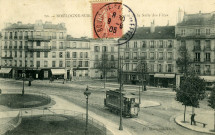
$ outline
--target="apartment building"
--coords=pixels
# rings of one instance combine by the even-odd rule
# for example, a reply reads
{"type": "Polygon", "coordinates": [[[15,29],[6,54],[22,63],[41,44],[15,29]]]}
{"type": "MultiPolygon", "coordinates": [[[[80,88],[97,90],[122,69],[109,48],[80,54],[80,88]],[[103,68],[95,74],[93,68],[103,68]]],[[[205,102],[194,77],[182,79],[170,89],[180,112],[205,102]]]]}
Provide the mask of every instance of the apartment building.
{"type": "Polygon", "coordinates": [[[35,22],[35,24],[22,24],[22,22],[18,22],[13,24],[8,23],[2,31],[3,36],[2,41],[1,52],[2,72],[9,73],[11,77],[15,78],[19,78],[24,76],[29,77],[31,76],[35,79],[46,79],[52,76],[62,77],[66,74],[65,69],[65,50],[66,32],[65,23],[57,24],[52,24],[51,22],[47,22],[43,23],[40,20],[35,22]]]}
{"type": "Polygon", "coordinates": [[[95,40],[90,39],[90,55],[91,53],[90,62],[90,76],[93,78],[99,78],[103,79],[104,77],[106,78],[117,77],[118,71],[118,46],[116,45],[116,41],[111,39],[95,40]]]}
{"type": "Polygon", "coordinates": [[[66,60],[65,58],[67,74],[67,79],[85,78],[88,78],[90,73],[90,43],[88,39],[84,38],[73,38],[68,36],[67,38],[66,55],[66,60]]]}
{"type": "Polygon", "coordinates": [[[177,57],[176,54],[177,48],[176,50],[177,43],[175,39],[175,26],[155,26],[154,20],[151,24],[151,27],[139,27],[136,32],[134,36],[130,41],[125,44],[120,46],[120,54],[123,58],[123,76],[124,82],[130,83],[135,82],[141,79],[141,73],[137,69],[140,64],[142,60],[147,66],[145,74],[145,78],[147,83],[154,86],[172,87],[176,82],[176,73],[177,75],[176,61],[177,57]]]}
{"type": "Polygon", "coordinates": [[[207,13],[201,13],[201,10],[199,13],[193,14],[184,14],[183,20],[179,21],[179,22],[176,27],[176,32],[177,44],[180,46],[185,46],[189,52],[192,63],[193,68],[198,75],[207,80],[211,81],[215,81],[214,74],[215,76],[215,23],[215,12],[207,13]]]}

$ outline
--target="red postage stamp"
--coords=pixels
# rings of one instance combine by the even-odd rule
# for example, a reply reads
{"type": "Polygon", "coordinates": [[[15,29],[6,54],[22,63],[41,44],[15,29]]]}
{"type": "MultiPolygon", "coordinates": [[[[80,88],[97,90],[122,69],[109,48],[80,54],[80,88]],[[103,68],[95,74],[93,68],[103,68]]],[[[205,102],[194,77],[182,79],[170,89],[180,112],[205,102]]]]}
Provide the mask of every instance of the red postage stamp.
{"type": "Polygon", "coordinates": [[[122,8],[122,3],[120,2],[111,2],[113,3],[107,2],[103,2],[105,3],[92,3],[92,7],[93,23],[93,37],[96,38],[121,38],[123,34],[123,23],[122,8]]]}

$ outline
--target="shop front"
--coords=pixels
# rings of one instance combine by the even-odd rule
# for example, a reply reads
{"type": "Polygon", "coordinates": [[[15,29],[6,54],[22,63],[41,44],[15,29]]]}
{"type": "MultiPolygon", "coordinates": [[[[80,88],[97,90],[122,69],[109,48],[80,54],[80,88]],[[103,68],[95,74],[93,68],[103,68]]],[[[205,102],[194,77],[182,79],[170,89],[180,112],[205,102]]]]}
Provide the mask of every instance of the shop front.
{"type": "Polygon", "coordinates": [[[12,78],[12,68],[1,68],[0,71],[0,77],[5,78],[12,78]]]}
{"type": "Polygon", "coordinates": [[[154,74],[154,77],[155,81],[154,79],[155,85],[155,86],[160,87],[166,87],[173,88],[175,84],[176,80],[175,82],[175,74],[156,74],[158,73],[154,74]]]}

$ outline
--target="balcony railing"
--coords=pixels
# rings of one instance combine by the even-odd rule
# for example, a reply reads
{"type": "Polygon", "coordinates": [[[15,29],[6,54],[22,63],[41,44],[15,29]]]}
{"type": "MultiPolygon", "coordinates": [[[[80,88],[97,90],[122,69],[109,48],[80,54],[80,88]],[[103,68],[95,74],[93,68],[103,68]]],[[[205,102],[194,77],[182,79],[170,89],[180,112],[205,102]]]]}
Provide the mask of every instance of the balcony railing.
{"type": "Polygon", "coordinates": [[[211,47],[206,47],[205,45],[204,50],[205,51],[212,51],[211,47]]]}
{"type": "Polygon", "coordinates": [[[204,74],[207,75],[211,75],[211,70],[208,70],[204,71],[204,74]]]}
{"type": "Polygon", "coordinates": [[[51,39],[51,37],[49,36],[28,36],[28,40],[31,41],[50,41],[51,39]]]}
{"type": "Polygon", "coordinates": [[[194,58],[194,62],[200,62],[200,58],[198,59],[199,58],[194,58]]]}
{"type": "Polygon", "coordinates": [[[194,51],[201,51],[201,47],[199,46],[194,46],[193,52],[194,51]]]}
{"type": "Polygon", "coordinates": [[[0,58],[4,59],[13,59],[13,57],[11,56],[5,56],[0,58]]]}
{"type": "Polygon", "coordinates": [[[209,58],[205,58],[204,61],[207,62],[211,62],[211,59],[209,58]]]}
{"type": "Polygon", "coordinates": [[[47,46],[49,47],[33,47],[35,46],[31,47],[33,46],[29,47],[30,46],[27,47],[28,51],[35,52],[47,52],[51,51],[51,47],[47,46]]]}

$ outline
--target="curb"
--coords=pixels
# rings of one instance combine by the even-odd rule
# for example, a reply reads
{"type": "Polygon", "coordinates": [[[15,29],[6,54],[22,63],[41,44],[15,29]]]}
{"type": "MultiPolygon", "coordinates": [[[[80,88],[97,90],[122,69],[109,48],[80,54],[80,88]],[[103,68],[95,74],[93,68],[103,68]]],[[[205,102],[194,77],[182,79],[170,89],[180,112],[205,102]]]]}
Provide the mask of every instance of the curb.
{"type": "Polygon", "coordinates": [[[187,127],[181,124],[176,121],[176,117],[180,116],[181,115],[176,115],[178,116],[175,116],[174,120],[176,124],[189,130],[195,131],[196,132],[208,134],[213,135],[215,134],[215,131],[214,133],[210,132],[207,132],[195,130],[187,127]]]}

